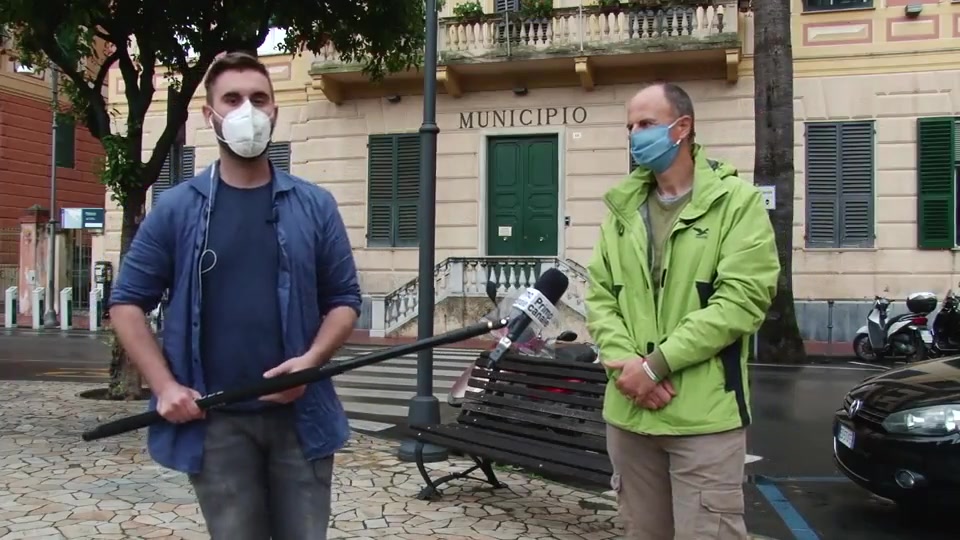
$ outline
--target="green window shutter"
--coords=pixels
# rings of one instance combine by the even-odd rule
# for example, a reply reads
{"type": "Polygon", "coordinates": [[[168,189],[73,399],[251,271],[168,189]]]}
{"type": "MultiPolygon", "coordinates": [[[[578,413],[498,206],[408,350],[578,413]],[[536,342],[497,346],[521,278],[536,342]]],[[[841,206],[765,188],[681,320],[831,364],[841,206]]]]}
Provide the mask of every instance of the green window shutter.
{"type": "Polygon", "coordinates": [[[418,237],[420,138],[419,134],[391,134],[387,135],[370,135],[368,141],[368,222],[367,233],[368,247],[410,247],[418,245],[418,237]]]}
{"type": "Polygon", "coordinates": [[[268,157],[275,167],[278,169],[289,173],[291,169],[291,142],[272,142],[268,148],[268,157]]]}
{"type": "Polygon", "coordinates": [[[840,176],[839,153],[840,126],[832,123],[809,123],[806,127],[805,149],[806,153],[806,248],[826,248],[837,247],[839,242],[838,195],[838,184],[840,176]]]}
{"type": "Polygon", "coordinates": [[[421,147],[419,134],[403,134],[396,137],[396,192],[397,210],[395,240],[394,246],[413,247],[418,245],[418,226],[421,147]]]}
{"type": "Polygon", "coordinates": [[[370,135],[368,139],[368,214],[367,235],[368,245],[372,247],[389,247],[393,245],[394,201],[394,138],[389,135],[370,135]]]}
{"type": "Polygon", "coordinates": [[[168,152],[168,155],[165,159],[160,172],[156,180],[152,186],[152,205],[156,205],[159,197],[163,192],[173,186],[172,182],[170,162],[170,155],[168,152]]]}
{"type": "Polygon", "coordinates": [[[57,167],[70,168],[75,168],[75,121],[73,117],[66,114],[56,113],[57,128],[56,133],[56,153],[55,158],[57,167]]]}
{"type": "Polygon", "coordinates": [[[840,231],[839,246],[844,248],[857,247],[863,248],[872,247],[874,242],[874,122],[848,122],[840,125],[840,134],[841,152],[839,164],[840,174],[839,205],[840,231]]]}
{"type": "Polygon", "coordinates": [[[182,151],[181,172],[183,177],[179,180],[180,182],[195,177],[195,147],[191,146],[184,146],[182,151]]]}
{"type": "Polygon", "coordinates": [[[917,131],[917,184],[918,247],[930,249],[950,249],[954,247],[955,239],[955,204],[954,191],[956,131],[954,127],[955,118],[950,117],[918,118],[917,131]]]}

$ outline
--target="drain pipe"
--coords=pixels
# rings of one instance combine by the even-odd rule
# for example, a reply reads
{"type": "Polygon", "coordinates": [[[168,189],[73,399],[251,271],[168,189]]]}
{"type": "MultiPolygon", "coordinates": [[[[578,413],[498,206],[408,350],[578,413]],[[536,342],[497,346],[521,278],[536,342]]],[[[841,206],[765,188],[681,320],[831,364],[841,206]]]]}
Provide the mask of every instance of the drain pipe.
{"type": "Polygon", "coordinates": [[[511,58],[511,44],[512,36],[510,24],[510,11],[506,10],[504,13],[505,21],[505,26],[507,49],[507,58],[511,58]]]}
{"type": "Polygon", "coordinates": [[[579,34],[579,47],[581,54],[584,50],[584,29],[583,6],[583,0],[580,0],[579,5],[579,20],[578,24],[579,34]]]}
{"type": "Polygon", "coordinates": [[[833,354],[833,329],[834,307],[835,301],[831,299],[827,301],[828,305],[827,336],[828,345],[827,348],[828,354],[833,354]]]}

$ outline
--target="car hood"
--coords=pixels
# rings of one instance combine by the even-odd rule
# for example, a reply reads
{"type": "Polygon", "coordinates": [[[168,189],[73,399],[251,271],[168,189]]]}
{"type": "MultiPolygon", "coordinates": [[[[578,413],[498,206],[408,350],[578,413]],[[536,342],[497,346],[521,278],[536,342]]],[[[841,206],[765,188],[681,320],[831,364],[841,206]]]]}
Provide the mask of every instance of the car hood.
{"type": "Polygon", "coordinates": [[[910,364],[890,370],[864,380],[850,391],[848,395],[851,400],[859,400],[879,412],[888,413],[919,407],[951,403],[960,403],[960,357],[949,357],[910,364]]]}

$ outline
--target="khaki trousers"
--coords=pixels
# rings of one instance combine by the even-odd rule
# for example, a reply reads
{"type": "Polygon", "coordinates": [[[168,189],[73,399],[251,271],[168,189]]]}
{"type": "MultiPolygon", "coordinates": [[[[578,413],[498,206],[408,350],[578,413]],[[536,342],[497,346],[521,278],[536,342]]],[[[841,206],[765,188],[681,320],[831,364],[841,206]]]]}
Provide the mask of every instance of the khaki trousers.
{"type": "Polygon", "coordinates": [[[636,434],[607,425],[607,446],[613,467],[612,488],[617,492],[620,515],[626,528],[626,538],[632,540],[745,540],[749,538],[744,521],[744,502],[742,486],[746,448],[745,429],[739,429],[723,433],[694,436],[653,436],[636,434]]]}

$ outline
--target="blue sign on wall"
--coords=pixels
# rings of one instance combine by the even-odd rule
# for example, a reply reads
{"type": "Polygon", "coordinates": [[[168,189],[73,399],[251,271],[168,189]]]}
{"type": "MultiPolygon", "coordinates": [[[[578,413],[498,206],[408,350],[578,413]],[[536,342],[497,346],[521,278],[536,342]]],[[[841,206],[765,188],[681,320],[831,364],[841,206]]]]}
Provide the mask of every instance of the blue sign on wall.
{"type": "Polygon", "coordinates": [[[61,229],[102,229],[105,225],[105,210],[101,208],[63,208],[61,214],[61,229]]]}

